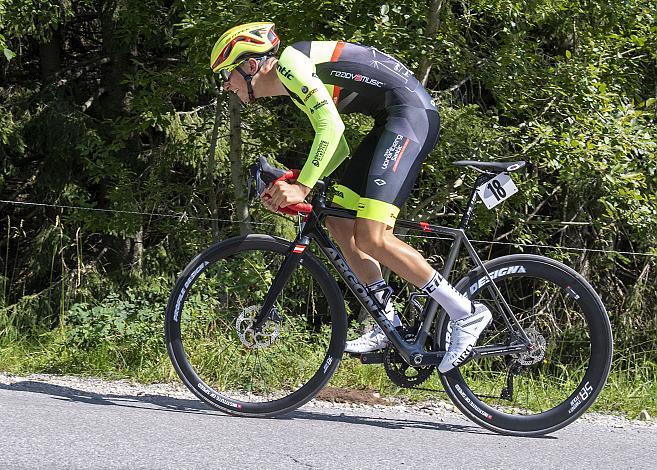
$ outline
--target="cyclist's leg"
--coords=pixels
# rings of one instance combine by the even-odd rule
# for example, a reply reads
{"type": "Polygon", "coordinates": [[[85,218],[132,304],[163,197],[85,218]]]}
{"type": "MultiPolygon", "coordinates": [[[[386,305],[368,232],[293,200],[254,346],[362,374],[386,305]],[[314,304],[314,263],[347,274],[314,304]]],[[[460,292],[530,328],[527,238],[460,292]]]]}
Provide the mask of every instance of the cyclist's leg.
{"type": "Polygon", "coordinates": [[[359,201],[354,235],[356,247],[386,266],[404,279],[420,288],[424,286],[434,270],[417,250],[395,237],[392,230],[400,208],[408,197],[418,176],[422,163],[438,141],[440,122],[438,114],[435,110],[400,105],[389,108],[385,126],[372,153],[372,158],[365,183],[365,188],[359,201]]]}
{"type": "Polygon", "coordinates": [[[408,196],[418,174],[420,166],[437,141],[439,132],[439,119],[436,110],[425,110],[404,106],[395,106],[390,109],[386,128],[376,148],[367,181],[366,191],[359,201],[355,231],[356,247],[390,268],[403,278],[419,287],[442,305],[452,320],[452,334],[448,350],[439,366],[439,370],[444,373],[461,364],[468,358],[478,338],[492,320],[491,311],[482,304],[472,304],[469,299],[458,292],[437,272],[429,265],[420,253],[394,236],[388,227],[393,227],[400,207],[408,196]]]}
{"type": "Polygon", "coordinates": [[[375,220],[359,217],[355,223],[355,242],[359,250],[368,254],[374,259],[386,266],[402,278],[418,287],[422,287],[433,273],[433,269],[426,260],[418,251],[395,236],[392,232],[392,227],[386,223],[375,220]]]}
{"type": "MultiPolygon", "coordinates": [[[[379,263],[371,256],[356,247],[354,233],[355,220],[331,217],[327,219],[326,224],[328,229],[340,248],[344,257],[351,268],[361,281],[366,284],[370,284],[382,278],[382,273],[379,263]]],[[[335,206],[340,207],[340,205],[334,203],[335,206]]]]}
{"type": "MultiPolygon", "coordinates": [[[[354,234],[355,220],[331,217],[326,220],[327,227],[339,246],[350,267],[367,288],[372,290],[379,301],[383,301],[385,292],[379,289],[385,285],[379,263],[369,255],[358,249],[355,243],[354,234]]],[[[372,156],[381,135],[385,121],[382,121],[372,129],[359,145],[345,170],[344,175],[336,189],[336,195],[333,200],[333,204],[340,207],[356,210],[361,196],[364,192],[372,156]]],[[[367,332],[357,339],[347,342],[345,351],[355,353],[362,353],[379,349],[386,347],[389,341],[380,328],[376,328],[371,331],[367,332]]],[[[390,299],[385,306],[386,316],[395,326],[402,324],[390,299]]]]}
{"type": "MultiPolygon", "coordinates": [[[[340,184],[336,185],[336,194],[333,199],[333,205],[353,210],[357,210],[360,194],[364,194],[368,174],[373,154],[383,129],[383,123],[375,125],[360,143],[347,165],[340,180],[340,184]]],[[[340,248],[349,265],[361,281],[366,284],[370,284],[382,279],[381,269],[379,263],[369,255],[357,248],[354,238],[354,228],[355,220],[332,217],[327,217],[326,226],[340,248]]]]}

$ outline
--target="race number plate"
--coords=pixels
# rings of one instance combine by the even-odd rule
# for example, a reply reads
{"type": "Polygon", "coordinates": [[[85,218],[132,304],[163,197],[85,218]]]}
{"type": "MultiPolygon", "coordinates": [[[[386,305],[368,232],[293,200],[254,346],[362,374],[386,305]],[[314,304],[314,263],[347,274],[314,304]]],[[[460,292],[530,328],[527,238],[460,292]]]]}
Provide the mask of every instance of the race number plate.
{"type": "Polygon", "coordinates": [[[488,181],[477,188],[477,192],[488,209],[491,209],[518,192],[518,189],[511,178],[507,173],[501,173],[494,178],[488,181]]]}

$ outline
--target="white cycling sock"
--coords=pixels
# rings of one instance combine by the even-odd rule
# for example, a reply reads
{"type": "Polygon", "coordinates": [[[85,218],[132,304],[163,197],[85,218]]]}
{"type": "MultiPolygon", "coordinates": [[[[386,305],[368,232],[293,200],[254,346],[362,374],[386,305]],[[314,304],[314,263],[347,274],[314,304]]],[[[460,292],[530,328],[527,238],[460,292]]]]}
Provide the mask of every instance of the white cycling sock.
{"type": "MultiPolygon", "coordinates": [[[[394,327],[400,326],[401,322],[394,306],[390,298],[385,308],[385,313],[388,320],[392,323],[394,327]]],[[[382,279],[381,279],[365,286],[370,291],[374,291],[383,288],[387,286],[386,282],[382,279]]],[[[379,302],[383,302],[383,299],[385,292],[384,290],[380,290],[374,293],[374,297],[376,297],[379,302]]]]}
{"type": "Polygon", "coordinates": [[[445,280],[440,273],[434,271],[432,276],[426,284],[421,289],[439,303],[445,310],[448,314],[451,320],[455,321],[466,317],[472,314],[472,305],[469,299],[464,296],[454,289],[452,285],[445,280]]]}

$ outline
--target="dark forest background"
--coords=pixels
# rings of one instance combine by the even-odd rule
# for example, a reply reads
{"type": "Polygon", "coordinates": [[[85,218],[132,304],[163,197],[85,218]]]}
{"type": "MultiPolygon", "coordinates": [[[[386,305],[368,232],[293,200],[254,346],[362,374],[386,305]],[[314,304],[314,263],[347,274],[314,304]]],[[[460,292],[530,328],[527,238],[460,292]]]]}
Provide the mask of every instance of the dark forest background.
{"type": "MultiPolygon", "coordinates": [[[[222,31],[241,22],[273,20],[285,46],[299,40],[345,40],[373,45],[408,65],[436,99],[442,118],[442,139],[428,159],[403,216],[446,225],[455,224],[473,177],[450,164],[457,159],[528,160],[532,169],[515,178],[521,192],[493,212],[480,207],[471,234],[484,257],[522,251],[542,253],[563,260],[587,277],[601,294],[612,319],[616,343],[615,368],[633,368],[639,361],[655,369],[657,326],[657,7],[654,0],[426,0],[382,3],[368,0],[329,1],[89,0],[0,0],[0,239],[0,345],[56,343],[59,351],[37,365],[44,370],[94,369],[70,351],[104,348],[129,364],[162,363],[161,321],[168,291],[187,261],[211,242],[240,232],[263,231],[294,237],[294,221],[275,216],[245,202],[245,168],[262,154],[290,167],[301,167],[313,135],[308,121],[286,98],[266,99],[243,109],[231,98],[219,93],[208,66],[210,49],[222,31]]],[[[353,149],[372,123],[364,116],[346,116],[347,138],[353,149]]],[[[429,254],[439,253],[434,241],[412,236],[409,241],[429,254]]]]}

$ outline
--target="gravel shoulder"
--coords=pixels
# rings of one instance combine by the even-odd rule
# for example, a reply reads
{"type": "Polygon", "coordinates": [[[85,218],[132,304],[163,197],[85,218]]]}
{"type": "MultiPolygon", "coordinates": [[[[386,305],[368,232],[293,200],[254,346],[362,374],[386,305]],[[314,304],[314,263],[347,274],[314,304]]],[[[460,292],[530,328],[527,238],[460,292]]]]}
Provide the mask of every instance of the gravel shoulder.
{"type": "MultiPolygon", "coordinates": [[[[0,372],[0,387],[25,385],[29,389],[36,391],[40,388],[45,392],[55,387],[62,396],[73,396],[79,392],[108,397],[140,397],[156,404],[164,398],[172,398],[184,400],[196,401],[201,408],[209,408],[199,400],[181,383],[142,384],[126,380],[108,380],[92,377],[43,374],[32,374],[28,376],[18,376],[0,372]]],[[[383,398],[376,392],[345,389],[327,386],[317,397],[300,409],[327,409],[339,411],[349,410],[390,411],[396,413],[408,413],[432,416],[442,421],[464,417],[449,401],[437,400],[413,402],[396,398],[383,398]]],[[[630,420],[618,414],[607,414],[588,412],[577,421],[614,428],[642,429],[651,428],[657,430],[657,419],[650,417],[646,420],[630,420]]]]}

